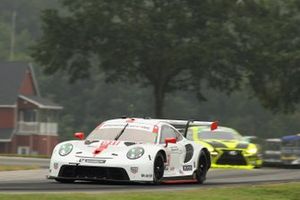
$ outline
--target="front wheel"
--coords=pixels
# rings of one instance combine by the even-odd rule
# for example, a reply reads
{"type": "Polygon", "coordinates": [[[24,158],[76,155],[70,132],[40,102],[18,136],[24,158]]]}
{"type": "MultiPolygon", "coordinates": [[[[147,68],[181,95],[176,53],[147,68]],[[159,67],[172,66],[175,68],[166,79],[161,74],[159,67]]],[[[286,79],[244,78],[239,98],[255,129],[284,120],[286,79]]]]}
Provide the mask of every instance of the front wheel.
{"type": "Polygon", "coordinates": [[[163,177],[164,173],[164,159],[162,154],[160,153],[158,153],[155,158],[154,162],[153,177],[153,183],[156,184],[160,184],[161,181],[163,177]]]}
{"type": "Polygon", "coordinates": [[[204,152],[202,150],[199,157],[198,166],[195,172],[196,179],[199,184],[204,184],[202,183],[206,180],[206,176],[209,166],[208,160],[204,152]]]}

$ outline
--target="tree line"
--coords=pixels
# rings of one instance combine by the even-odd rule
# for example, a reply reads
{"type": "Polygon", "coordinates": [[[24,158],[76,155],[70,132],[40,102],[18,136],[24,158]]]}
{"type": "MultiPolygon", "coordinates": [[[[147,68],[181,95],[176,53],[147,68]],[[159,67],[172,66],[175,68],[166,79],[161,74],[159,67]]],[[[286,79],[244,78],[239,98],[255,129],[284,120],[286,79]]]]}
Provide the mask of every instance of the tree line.
{"type": "MultiPolygon", "coordinates": [[[[299,118],[297,109],[299,98],[298,36],[299,30],[299,5],[298,1],[238,0],[223,1],[219,0],[179,0],[167,1],[157,0],[95,1],[63,0],[60,5],[54,5],[46,1],[3,1],[1,18],[8,32],[3,34],[10,39],[11,15],[13,10],[24,14],[21,19],[17,17],[16,39],[22,41],[15,47],[25,46],[15,52],[20,54],[15,60],[30,60],[43,67],[37,69],[42,89],[45,95],[63,104],[65,108],[62,114],[62,131],[66,138],[70,132],[80,129],[87,131],[101,120],[122,115],[132,115],[139,116],[206,119],[213,120],[218,119],[226,125],[235,127],[246,134],[270,137],[294,132],[299,128],[296,122],[299,118]],[[18,34],[26,31],[29,39],[23,38],[18,34]],[[295,114],[280,114],[294,110],[295,114]],[[42,10],[41,19],[36,15],[42,10]],[[43,70],[49,75],[43,75],[43,70]]],[[[7,44],[0,45],[0,59],[8,59],[7,44]]]]}

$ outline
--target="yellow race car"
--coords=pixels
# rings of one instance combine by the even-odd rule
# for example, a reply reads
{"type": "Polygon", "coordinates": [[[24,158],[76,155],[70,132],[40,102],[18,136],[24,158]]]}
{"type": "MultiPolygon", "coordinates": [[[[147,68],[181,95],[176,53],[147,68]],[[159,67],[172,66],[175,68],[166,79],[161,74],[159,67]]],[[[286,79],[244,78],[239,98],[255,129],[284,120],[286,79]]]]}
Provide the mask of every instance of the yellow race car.
{"type": "Polygon", "coordinates": [[[186,138],[192,140],[206,147],[210,151],[211,155],[212,167],[246,168],[247,169],[258,168],[262,166],[262,157],[259,145],[251,143],[244,138],[235,130],[230,128],[224,127],[218,127],[218,129],[212,131],[209,127],[205,126],[193,126],[188,128],[186,138]]]}

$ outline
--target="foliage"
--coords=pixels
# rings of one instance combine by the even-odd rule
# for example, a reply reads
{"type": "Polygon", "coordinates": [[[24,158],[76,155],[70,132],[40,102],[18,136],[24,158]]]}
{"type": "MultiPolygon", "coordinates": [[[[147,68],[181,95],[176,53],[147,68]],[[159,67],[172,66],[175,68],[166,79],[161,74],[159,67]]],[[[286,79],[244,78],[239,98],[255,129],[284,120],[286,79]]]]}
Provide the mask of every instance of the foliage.
{"type": "Polygon", "coordinates": [[[255,95],[260,101],[264,107],[271,109],[276,112],[285,111],[285,112],[294,111],[297,104],[300,100],[300,50],[299,52],[300,44],[299,36],[300,28],[300,6],[299,1],[293,0],[284,1],[278,0],[274,1],[266,0],[255,1],[249,0],[244,0],[240,10],[236,14],[234,21],[236,34],[238,35],[237,40],[241,50],[239,56],[241,59],[241,65],[246,66],[247,70],[247,77],[250,86],[253,90],[255,95]]]}
{"type": "MultiPolygon", "coordinates": [[[[297,14],[298,6],[297,1],[290,0],[286,1],[249,1],[243,0],[234,6],[240,9],[238,13],[230,6],[232,2],[237,3],[237,1],[188,1],[191,7],[193,2],[196,15],[199,10],[198,17],[190,21],[191,28],[204,36],[200,41],[195,41],[197,50],[202,53],[191,55],[196,60],[187,64],[193,71],[193,76],[185,69],[185,73],[176,74],[176,79],[169,82],[171,84],[176,83],[176,87],[169,87],[170,92],[165,95],[165,117],[183,119],[218,120],[223,125],[235,128],[244,135],[256,135],[262,137],[276,137],[299,132],[299,109],[295,108],[295,114],[274,114],[261,106],[261,102],[268,106],[266,95],[275,89],[273,100],[283,101],[287,97],[291,98],[297,88],[297,66],[291,64],[297,54],[296,47],[288,44],[289,39],[297,36],[297,14]],[[273,84],[272,80],[279,80],[280,70],[273,73],[269,68],[275,69],[278,63],[280,49],[287,51],[292,59],[278,65],[287,70],[286,77],[290,77],[295,82],[286,89],[280,88],[280,84],[273,84]],[[235,91],[228,97],[226,91],[220,93],[214,89],[207,89],[206,84],[210,84],[210,88],[229,89],[237,89],[239,80],[242,82],[241,91],[235,91]],[[257,10],[257,7],[249,7],[245,12],[243,6],[252,2],[265,2],[266,8],[262,11],[257,10]],[[233,64],[242,61],[247,64],[249,71],[245,74],[244,73],[245,68],[233,64]],[[237,82],[224,79],[219,81],[221,77],[233,75],[237,82]],[[202,97],[206,97],[207,101],[201,103],[194,97],[198,95],[202,97]],[[262,83],[269,79],[271,88],[267,90],[262,83]],[[279,5],[284,15],[275,16],[279,5]],[[275,10],[271,13],[267,12],[269,5],[275,10]],[[240,80],[239,73],[249,75],[240,80]],[[203,76],[211,80],[203,84],[203,76]],[[236,55],[240,57],[239,61],[231,58],[236,55]],[[188,84],[183,91],[176,90],[188,84]],[[260,16],[269,16],[264,20],[260,20],[260,16]],[[199,3],[207,4],[207,7],[202,7],[199,3]],[[197,68],[199,63],[204,63],[202,67],[197,68]],[[200,16],[206,16],[202,22],[200,16]],[[209,70],[216,67],[216,72],[209,70]],[[269,54],[265,52],[272,52],[272,58],[269,54]],[[249,82],[257,87],[249,86],[249,82]],[[277,94],[283,97],[275,98],[277,94]],[[231,63],[227,62],[229,56],[231,63]],[[282,95],[277,91],[283,91],[282,95]],[[275,39],[281,37],[280,41],[275,39]],[[229,47],[224,49],[223,45],[229,47]],[[215,13],[213,16],[208,13],[215,13]],[[260,102],[256,96],[260,97],[260,102]],[[260,44],[261,39],[264,43],[260,44]]],[[[143,85],[148,82],[143,82],[142,88],[137,84],[132,82],[148,80],[139,78],[132,79],[131,83],[123,82],[120,76],[127,72],[121,70],[119,74],[112,76],[115,83],[106,83],[104,71],[96,69],[98,61],[94,56],[91,60],[90,79],[68,84],[68,75],[71,71],[54,73],[50,76],[42,73],[44,67],[34,64],[42,96],[53,100],[64,107],[59,124],[59,132],[62,140],[70,139],[75,131],[83,131],[87,133],[103,120],[128,115],[126,116],[154,117],[153,105],[154,100],[152,94],[153,88],[143,85]]],[[[30,56],[27,48],[41,34],[39,16],[40,9],[56,6],[52,0],[2,0],[0,4],[0,39],[0,60],[9,60],[9,48],[12,8],[16,8],[17,12],[16,51],[16,60],[28,60],[30,56]]],[[[81,32],[84,27],[81,23],[73,34],[78,34],[84,36],[89,33],[81,32]]],[[[95,27],[105,30],[104,25],[97,21],[95,27]]],[[[70,16],[70,13],[58,7],[62,12],[62,16],[70,16]]],[[[178,28],[186,35],[185,28],[178,28]]],[[[113,57],[113,61],[117,62],[119,57],[113,57]]],[[[281,78],[288,83],[290,78],[281,78]]],[[[113,75],[109,68],[105,72],[113,75]]],[[[61,32],[69,30],[62,27],[61,32]]],[[[294,38],[296,46],[298,40],[294,38]]],[[[80,6],[79,0],[76,6],[80,6]]],[[[53,25],[57,22],[53,19],[53,25]]],[[[157,53],[158,57],[162,54],[157,53]]]]}
{"type": "Polygon", "coordinates": [[[1,13],[0,18],[0,39],[0,60],[21,61],[30,61],[29,47],[33,45],[34,40],[40,33],[40,27],[39,14],[40,10],[46,7],[54,7],[55,2],[48,0],[1,0],[0,13],[1,13]],[[13,58],[10,58],[11,38],[14,36],[15,37],[14,54],[13,58]],[[13,22],[12,17],[14,13],[16,14],[15,23],[15,30],[13,35],[13,22]]]}
{"type": "Polygon", "coordinates": [[[43,35],[33,49],[32,55],[37,62],[45,66],[45,71],[51,74],[57,71],[67,71],[71,81],[89,77],[91,66],[97,65],[105,71],[106,80],[113,82],[127,80],[152,86],[155,105],[155,113],[156,117],[162,117],[165,95],[178,89],[185,90],[189,86],[197,91],[199,96],[203,100],[201,89],[204,79],[209,87],[218,88],[228,91],[234,89],[241,78],[234,54],[235,54],[233,36],[230,32],[230,27],[227,21],[235,5],[234,1],[227,2],[219,1],[203,1],[199,2],[182,0],[170,1],[159,0],[127,1],[116,0],[112,1],[105,0],[99,1],[88,0],[83,2],[76,0],[64,0],[63,5],[68,14],[62,14],[53,9],[46,10],[43,15],[43,35]],[[195,78],[191,78],[194,73],[198,74],[195,78]],[[222,9],[223,16],[217,11],[222,9]]]}

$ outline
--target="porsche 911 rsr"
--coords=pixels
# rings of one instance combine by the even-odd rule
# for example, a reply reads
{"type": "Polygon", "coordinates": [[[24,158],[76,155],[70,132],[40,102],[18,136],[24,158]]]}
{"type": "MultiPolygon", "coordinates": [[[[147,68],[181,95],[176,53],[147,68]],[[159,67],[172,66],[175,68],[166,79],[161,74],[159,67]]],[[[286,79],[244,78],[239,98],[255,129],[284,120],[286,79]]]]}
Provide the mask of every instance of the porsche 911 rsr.
{"type": "MultiPolygon", "coordinates": [[[[192,179],[199,183],[203,183],[206,178],[206,174],[210,166],[210,156],[209,151],[205,147],[185,138],[171,125],[162,121],[149,119],[131,118],[124,118],[105,121],[93,130],[85,140],[83,133],[75,133],[75,137],[82,139],[63,142],[57,145],[53,151],[50,164],[50,172],[48,178],[64,183],[73,182],[77,180],[96,181],[102,180],[115,181],[130,181],[159,183],[166,180],[192,179]]],[[[199,124],[206,124],[210,122],[199,122],[199,124]]]]}
{"type": "Polygon", "coordinates": [[[259,146],[256,144],[248,142],[236,131],[233,129],[225,127],[220,127],[213,131],[204,126],[194,126],[189,128],[187,135],[187,138],[196,142],[201,145],[206,147],[210,151],[212,158],[212,167],[225,167],[244,168],[248,168],[261,167],[262,163],[262,157],[259,146]]]}

